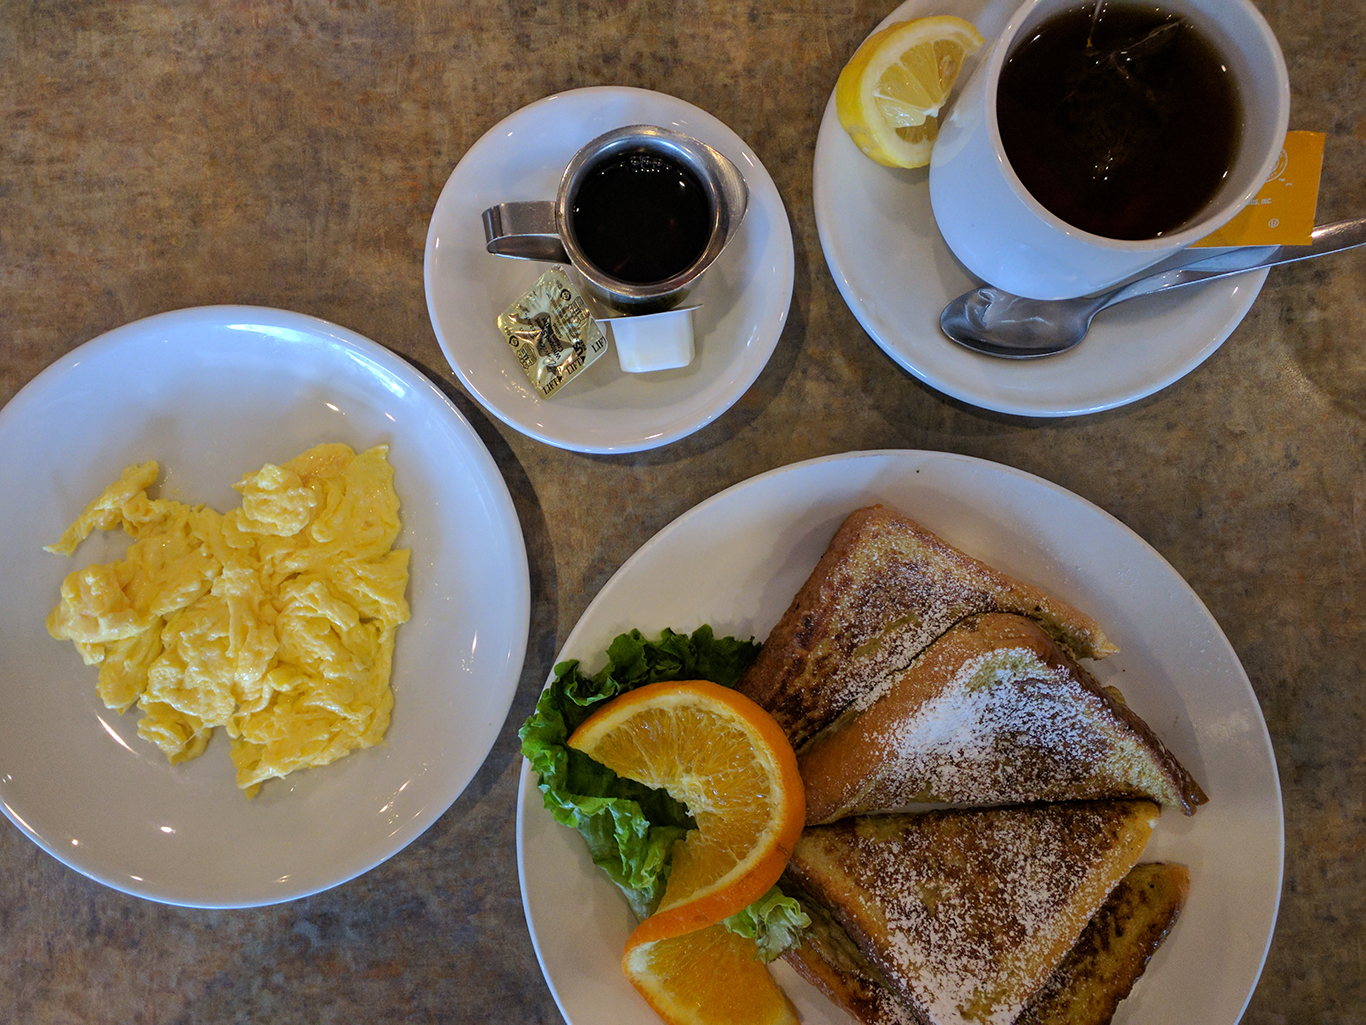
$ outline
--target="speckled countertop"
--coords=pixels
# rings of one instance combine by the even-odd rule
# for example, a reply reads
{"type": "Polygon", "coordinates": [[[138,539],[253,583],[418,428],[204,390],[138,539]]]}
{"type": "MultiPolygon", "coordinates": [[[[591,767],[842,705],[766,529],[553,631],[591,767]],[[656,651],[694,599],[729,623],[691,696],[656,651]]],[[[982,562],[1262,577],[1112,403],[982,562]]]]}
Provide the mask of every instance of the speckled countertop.
{"type": "MultiPolygon", "coordinates": [[[[1243,661],[1265,711],[1284,787],[1287,850],[1282,910],[1263,976],[1244,1020],[1261,1025],[1366,1022],[1366,689],[1362,686],[1366,624],[1366,253],[1275,270],[1246,320],[1204,366],[1160,394],[1104,415],[1034,422],[978,411],[933,392],[900,371],[864,333],[841,300],[821,255],[812,212],[811,171],[817,124],[840,67],[892,0],[628,0],[131,3],[0,2],[0,402],[7,401],[52,360],[111,327],[164,310],[205,304],[250,303],[296,310],[341,323],[401,353],[433,376],[472,422],[510,483],[528,544],[533,592],[530,650],[509,721],[472,785],[418,841],[363,877],[312,898],[252,911],[190,911],[130,898],[91,882],[39,850],[8,822],[0,826],[0,1021],[60,1023],[560,1021],[538,969],[519,903],[514,851],[516,732],[566,635],[602,583],[652,534],[698,501],[756,473],[819,454],[879,447],[939,449],[985,457],[1041,475],[1093,501],[1139,532],[1185,576],[1216,617],[1243,661]],[[774,176],[796,235],[796,285],[789,322],[769,366],[733,409],[687,440],[639,456],[588,457],[552,449],[505,428],[462,391],[440,353],[428,319],[421,276],[425,227],[440,189],[464,150],[501,117],[550,92],[595,84],[634,85],[673,93],[715,114],[751,144],[774,176]]],[[[1294,99],[1290,126],[1327,132],[1319,221],[1366,212],[1366,35],[1358,5],[1316,0],[1258,0],[1285,48],[1294,99]]]]}

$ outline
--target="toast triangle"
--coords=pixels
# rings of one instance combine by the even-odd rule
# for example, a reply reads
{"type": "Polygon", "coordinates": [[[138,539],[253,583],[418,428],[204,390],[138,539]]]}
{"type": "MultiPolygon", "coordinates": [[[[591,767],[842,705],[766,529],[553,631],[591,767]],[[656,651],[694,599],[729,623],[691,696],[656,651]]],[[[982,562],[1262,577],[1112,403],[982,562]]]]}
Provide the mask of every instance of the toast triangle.
{"type": "Polygon", "coordinates": [[[1115,886],[1133,868],[1158,818],[1159,807],[1148,801],[1086,802],[978,810],[945,810],[918,814],[856,817],[805,829],[788,866],[789,878],[827,910],[918,1025],[1011,1025],[1060,964],[1115,886]]]}
{"type": "Polygon", "coordinates": [[[1038,625],[1020,615],[989,613],[962,621],[929,646],[868,708],[847,714],[811,742],[798,761],[806,789],[808,824],[829,822],[850,814],[894,810],[917,802],[984,806],[1056,801],[1146,797],[1189,814],[1207,799],[1201,788],[1141,718],[1072,661],[1038,625]]]}
{"type": "Polygon", "coordinates": [[[1089,923],[1078,942],[1017,1019],[1014,1025],[1107,1025],[1146,968],[1150,958],[1166,938],[1184,906],[1189,890],[1189,871],[1185,866],[1168,863],[1136,864],[1089,923]]]}
{"type": "Polygon", "coordinates": [[[775,716],[796,750],[848,708],[868,703],[892,674],[905,668],[924,648],[962,618],[986,612],[1012,612],[1032,619],[1073,658],[1101,658],[1116,650],[1094,620],[1052,595],[1016,580],[959,551],[908,518],[879,505],[857,510],[846,518],[813,571],[736,686],[775,716]]]}
{"type": "MultiPolygon", "coordinates": [[[[1189,872],[1184,866],[1161,862],[1137,864],[1114,889],[1068,953],[1016,1019],[1014,1025],[1108,1025],[1121,1001],[1127,997],[1179,916],[1189,890],[1189,872]]],[[[924,1025],[891,990],[886,982],[824,907],[785,877],[783,891],[798,897],[813,922],[802,943],[782,955],[796,972],[863,1025],[924,1025]]]]}

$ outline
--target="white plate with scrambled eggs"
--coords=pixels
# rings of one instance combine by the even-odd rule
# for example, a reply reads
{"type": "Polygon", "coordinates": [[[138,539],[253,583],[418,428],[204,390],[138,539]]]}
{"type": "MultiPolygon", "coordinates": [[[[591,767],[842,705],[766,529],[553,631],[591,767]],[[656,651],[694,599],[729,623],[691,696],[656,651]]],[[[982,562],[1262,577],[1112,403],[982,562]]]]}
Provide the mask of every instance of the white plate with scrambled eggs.
{"type": "Polygon", "coordinates": [[[50,854],[93,879],[134,895],[195,907],[244,907],[298,898],[355,877],[401,849],[445,811],[476,773],[504,722],[520,675],[529,625],[529,578],[520,525],[501,473],[471,427],[440,390],[399,357],[351,331],[302,315],[251,307],[211,307],[164,314],[124,326],[83,345],[39,375],[0,412],[0,525],[0,651],[0,802],[11,821],[50,854]]]}

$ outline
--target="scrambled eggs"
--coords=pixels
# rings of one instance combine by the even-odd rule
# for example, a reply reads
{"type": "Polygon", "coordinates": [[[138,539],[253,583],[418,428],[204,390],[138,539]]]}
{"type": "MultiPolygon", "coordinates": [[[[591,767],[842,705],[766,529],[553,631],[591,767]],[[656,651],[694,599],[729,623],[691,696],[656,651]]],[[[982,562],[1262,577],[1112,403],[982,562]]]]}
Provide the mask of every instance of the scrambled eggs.
{"type": "Polygon", "coordinates": [[[123,712],[136,703],[143,713],[137,734],[161,748],[173,764],[201,755],[215,726],[230,736],[238,786],[253,797],[262,781],[308,766],[319,766],[382,739],[393,705],[389,679],[396,628],[410,616],[405,596],[409,551],[391,549],[401,526],[386,445],[357,454],[345,444],[323,444],[280,466],[268,464],[233,486],[242,494],[241,507],[226,513],[145,495],[160,470],[156,461],[131,466],[88,507],[49,551],[70,555],[93,530],[122,528],[134,539],[123,561],[87,567],[69,574],[46,627],[54,638],[72,640],[87,664],[99,664],[98,693],[108,707],[123,712]]]}

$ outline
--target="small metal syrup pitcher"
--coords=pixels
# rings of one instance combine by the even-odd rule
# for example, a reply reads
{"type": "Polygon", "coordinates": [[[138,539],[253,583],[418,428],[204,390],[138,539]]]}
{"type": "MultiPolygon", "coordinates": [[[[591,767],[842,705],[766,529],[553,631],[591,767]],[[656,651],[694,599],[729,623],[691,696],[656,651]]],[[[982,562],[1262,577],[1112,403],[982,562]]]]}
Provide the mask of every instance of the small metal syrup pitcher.
{"type": "Polygon", "coordinates": [[[612,130],[592,140],[576,153],[563,174],[555,200],[503,203],[483,211],[487,252],[500,256],[571,264],[580,274],[590,295],[626,313],[655,312],[677,305],[735,235],[743,219],[749,194],[742,174],[731,161],[711,147],[687,135],[657,126],[633,125],[612,130]],[[638,153],[657,156],[682,167],[695,179],[705,195],[710,215],[710,231],[698,255],[682,270],[662,280],[642,283],[621,280],[594,264],[586,254],[574,230],[573,213],[580,188],[589,176],[610,162],[638,153]]]}

